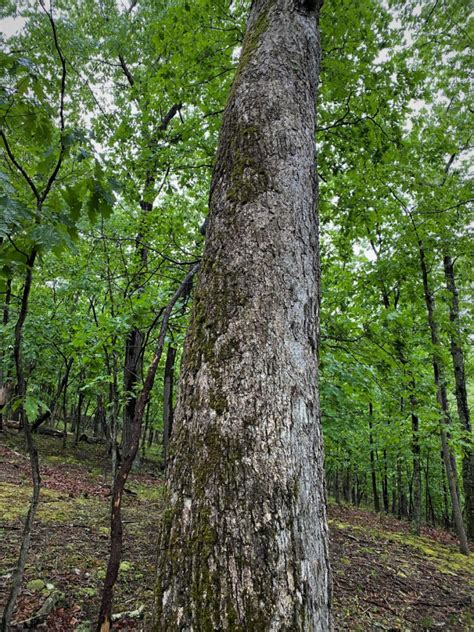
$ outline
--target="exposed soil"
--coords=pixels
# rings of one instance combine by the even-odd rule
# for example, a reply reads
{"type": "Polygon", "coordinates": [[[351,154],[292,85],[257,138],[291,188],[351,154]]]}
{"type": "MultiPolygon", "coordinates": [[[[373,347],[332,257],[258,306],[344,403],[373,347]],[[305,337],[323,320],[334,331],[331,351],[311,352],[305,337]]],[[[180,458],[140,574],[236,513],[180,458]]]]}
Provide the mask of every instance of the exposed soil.
{"type": "Polygon", "coordinates": [[[369,630],[406,631],[445,630],[452,632],[474,630],[473,588],[474,584],[474,561],[458,553],[454,537],[449,533],[427,528],[421,537],[412,536],[409,523],[351,507],[330,505],[331,552],[333,575],[335,629],[356,632],[369,630]]]}
{"type": "MultiPolygon", "coordinates": [[[[474,629],[473,587],[474,583],[474,561],[457,553],[454,536],[443,531],[425,528],[421,537],[412,536],[408,523],[353,507],[330,505],[331,548],[334,590],[333,603],[335,630],[408,632],[430,630],[465,631],[474,629]]],[[[100,446],[84,444],[62,450],[61,440],[38,436],[43,488],[25,578],[14,617],[16,622],[24,621],[37,612],[51,591],[61,591],[61,599],[43,625],[31,629],[54,631],[89,630],[87,623],[94,620],[98,611],[101,587],[107,559],[110,493],[108,473],[103,464],[109,461],[100,446]]],[[[132,475],[127,488],[130,492],[123,503],[125,541],[123,561],[115,595],[114,613],[129,612],[144,606],[145,618],[139,620],[123,618],[113,628],[138,632],[146,629],[152,610],[156,540],[154,536],[162,505],[161,475],[154,462],[145,462],[144,473],[132,475]]],[[[0,457],[0,607],[4,604],[21,537],[22,519],[26,513],[31,489],[29,483],[29,467],[20,436],[1,434],[0,457]]]]}

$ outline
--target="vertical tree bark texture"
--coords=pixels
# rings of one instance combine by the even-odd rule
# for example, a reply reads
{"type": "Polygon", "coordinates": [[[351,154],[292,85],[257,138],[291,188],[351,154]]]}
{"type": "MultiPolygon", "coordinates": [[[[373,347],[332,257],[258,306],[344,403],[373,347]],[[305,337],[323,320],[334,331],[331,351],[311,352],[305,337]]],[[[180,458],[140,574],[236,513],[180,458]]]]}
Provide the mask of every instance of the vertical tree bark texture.
{"type": "Polygon", "coordinates": [[[206,246],[185,351],[168,468],[169,507],[162,521],[158,570],[156,630],[257,630],[330,631],[328,539],[326,521],[322,445],[316,384],[319,268],[316,206],[317,190],[314,137],[316,88],[319,70],[319,47],[316,14],[321,3],[296,0],[253,0],[238,70],[226,109],[211,190],[206,246]]]}
{"type": "Polygon", "coordinates": [[[450,318],[453,328],[451,335],[450,347],[455,379],[455,390],[457,407],[460,424],[466,435],[466,445],[463,450],[462,463],[462,473],[465,502],[465,510],[467,533],[469,538],[474,540],[474,452],[468,445],[472,438],[472,432],[467,394],[464,355],[459,339],[459,301],[454,272],[454,265],[450,255],[445,255],[444,260],[444,266],[446,285],[450,295],[450,318]]]}

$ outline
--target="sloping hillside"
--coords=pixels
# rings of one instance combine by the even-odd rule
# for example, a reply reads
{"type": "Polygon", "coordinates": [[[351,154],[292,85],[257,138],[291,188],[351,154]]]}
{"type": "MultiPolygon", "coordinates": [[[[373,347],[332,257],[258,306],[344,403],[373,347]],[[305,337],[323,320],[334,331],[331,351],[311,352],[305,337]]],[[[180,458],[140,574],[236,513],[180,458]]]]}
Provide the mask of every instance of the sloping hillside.
{"type": "MultiPolygon", "coordinates": [[[[336,631],[398,630],[403,631],[434,630],[463,631],[471,629],[474,619],[472,599],[474,580],[474,561],[458,554],[453,538],[445,532],[425,529],[422,538],[411,535],[407,524],[363,510],[330,504],[330,517],[334,595],[334,618],[336,631]]],[[[85,446],[62,453],[60,441],[41,437],[40,445],[42,462],[43,488],[31,553],[15,619],[18,623],[27,620],[38,611],[49,595],[56,593],[58,602],[43,624],[29,629],[86,631],[97,612],[108,547],[108,489],[100,466],[103,456],[97,446],[85,446]]],[[[148,473],[132,476],[125,508],[125,551],[116,595],[115,612],[151,611],[154,576],[155,542],[153,533],[162,508],[160,477],[151,464],[147,464],[148,473]]],[[[0,447],[0,599],[3,604],[19,544],[22,517],[26,514],[30,492],[28,460],[24,456],[18,437],[10,435],[0,447]]],[[[146,630],[146,617],[136,619],[123,616],[117,624],[117,630],[146,630]]]]}

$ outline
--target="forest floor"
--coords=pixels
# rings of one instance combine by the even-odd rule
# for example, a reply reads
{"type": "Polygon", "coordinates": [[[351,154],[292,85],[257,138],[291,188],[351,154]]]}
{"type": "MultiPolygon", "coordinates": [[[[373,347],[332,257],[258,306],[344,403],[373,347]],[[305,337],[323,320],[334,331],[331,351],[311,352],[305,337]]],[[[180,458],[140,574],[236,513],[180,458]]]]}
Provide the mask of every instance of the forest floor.
{"type": "MultiPolygon", "coordinates": [[[[458,554],[453,536],[443,531],[425,528],[421,537],[413,536],[407,523],[366,510],[332,504],[329,508],[333,578],[333,603],[335,631],[365,632],[370,630],[401,632],[432,630],[465,631],[474,629],[474,560],[458,554]]],[[[40,436],[38,440],[43,484],[40,503],[23,585],[14,617],[16,622],[23,622],[37,612],[47,597],[55,590],[59,595],[59,602],[42,626],[31,628],[51,631],[88,630],[98,611],[100,594],[107,558],[110,495],[105,472],[101,466],[105,459],[102,448],[85,444],[62,451],[61,440],[40,436]]],[[[115,596],[114,611],[118,613],[136,610],[142,606],[145,613],[151,613],[156,549],[156,526],[162,506],[161,475],[154,462],[146,461],[141,472],[130,477],[124,504],[124,553],[115,596]]],[[[18,550],[23,518],[26,513],[31,492],[28,461],[20,436],[10,433],[0,435],[0,608],[4,604],[18,550]]],[[[138,631],[147,629],[147,620],[122,619],[115,625],[116,629],[138,631]]],[[[12,629],[25,629],[21,624],[12,629]]]]}

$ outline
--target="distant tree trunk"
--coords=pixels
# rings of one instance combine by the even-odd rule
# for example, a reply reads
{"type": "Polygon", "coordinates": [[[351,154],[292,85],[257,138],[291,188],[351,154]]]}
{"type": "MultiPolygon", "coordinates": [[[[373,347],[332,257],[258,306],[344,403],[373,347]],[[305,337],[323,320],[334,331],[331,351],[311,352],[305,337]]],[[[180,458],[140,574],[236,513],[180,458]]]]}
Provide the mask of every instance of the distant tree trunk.
{"type": "Polygon", "coordinates": [[[148,448],[151,448],[152,445],[154,440],[155,433],[152,427],[149,429],[148,444],[148,448]]]}
{"type": "Polygon", "coordinates": [[[393,483],[393,479],[396,477],[394,476],[390,478],[392,478],[392,494],[391,512],[394,516],[395,515],[397,514],[397,490],[396,481],[394,485],[393,483]]]}
{"type": "Polygon", "coordinates": [[[135,390],[140,378],[142,367],[144,336],[138,328],[132,328],[127,334],[125,348],[124,377],[124,390],[126,394],[126,398],[123,413],[122,448],[126,451],[131,439],[131,429],[135,411],[136,401],[136,395],[135,390]]]}
{"type": "Polygon", "coordinates": [[[351,476],[351,470],[350,466],[347,466],[345,470],[343,486],[343,494],[345,502],[349,503],[350,502],[350,498],[351,476]]]}
{"type": "MultiPolygon", "coordinates": [[[[5,360],[6,356],[2,341],[2,345],[0,348],[0,431],[3,431],[4,412],[8,405],[10,395],[9,372],[5,367],[5,360]]],[[[8,278],[6,284],[5,295],[2,316],[2,320],[3,328],[7,326],[9,321],[12,283],[11,278],[8,278]]]]}
{"type": "Polygon", "coordinates": [[[103,397],[100,393],[97,396],[97,403],[94,418],[93,435],[96,439],[102,433],[106,438],[107,434],[105,430],[106,424],[106,416],[103,401],[103,397]]]}
{"type": "Polygon", "coordinates": [[[143,429],[141,441],[141,458],[144,459],[146,454],[147,440],[147,435],[149,434],[150,416],[150,403],[148,403],[146,408],[144,429],[143,429]]]}
{"type": "Polygon", "coordinates": [[[398,454],[396,464],[396,479],[397,501],[397,516],[399,520],[406,515],[406,498],[403,478],[402,465],[402,458],[400,454],[398,454]]]}
{"type": "Polygon", "coordinates": [[[377,513],[380,512],[380,507],[379,496],[377,486],[377,482],[375,462],[375,456],[373,444],[374,444],[373,437],[373,426],[372,422],[373,412],[373,405],[370,401],[369,408],[369,436],[370,456],[371,472],[372,492],[373,496],[374,508],[377,513]]]}
{"type": "Polygon", "coordinates": [[[351,501],[353,505],[357,506],[358,498],[358,474],[357,467],[355,467],[355,468],[351,489],[351,501]]]}
{"type": "Polygon", "coordinates": [[[109,368],[109,374],[112,373],[109,387],[110,417],[109,426],[110,430],[109,435],[110,441],[109,448],[111,459],[111,487],[113,488],[116,479],[118,464],[118,430],[119,409],[118,372],[117,353],[113,350],[110,358],[108,362],[109,368]]]}
{"type": "Polygon", "coordinates": [[[451,423],[448,402],[446,385],[443,373],[443,369],[439,354],[440,344],[437,323],[435,319],[435,304],[434,297],[429,285],[428,272],[423,244],[417,234],[419,258],[423,284],[424,295],[427,311],[427,318],[430,331],[433,350],[432,360],[435,384],[437,389],[437,398],[442,418],[440,431],[443,457],[448,485],[452,503],[453,515],[460,546],[460,551],[464,554],[469,556],[469,550],[466,533],[463,521],[457,486],[457,477],[454,459],[449,448],[448,434],[451,423]]]}
{"type": "MultiPolygon", "coordinates": [[[[124,381],[124,388],[127,395],[123,418],[122,447],[124,451],[129,451],[129,445],[132,440],[132,430],[137,398],[136,390],[141,378],[145,340],[145,336],[137,326],[133,326],[127,334],[125,344],[124,381]]],[[[140,225],[135,240],[135,258],[139,266],[138,270],[133,271],[133,275],[129,290],[129,297],[142,294],[147,280],[148,247],[145,240],[144,228],[147,216],[153,211],[153,202],[157,194],[155,187],[156,172],[154,166],[150,164],[150,168],[145,175],[144,185],[139,205],[142,212],[140,218],[140,225]]],[[[157,139],[165,132],[173,119],[181,109],[182,104],[174,104],[164,116],[149,140],[148,145],[152,146],[157,143],[157,139]]],[[[134,79],[123,58],[119,56],[121,66],[131,88],[134,88],[134,79]]],[[[163,185],[168,175],[168,170],[163,181],[163,185]]],[[[136,453],[139,459],[139,452],[136,453]]]]}
{"type": "Polygon", "coordinates": [[[384,511],[387,515],[389,512],[389,503],[388,468],[388,464],[387,453],[385,449],[383,451],[383,466],[382,489],[382,495],[383,499],[384,511]]]}
{"type": "Polygon", "coordinates": [[[413,394],[410,398],[411,410],[412,432],[412,444],[413,466],[413,480],[412,487],[413,491],[412,496],[412,511],[413,531],[416,535],[420,533],[421,523],[421,473],[420,452],[419,429],[419,419],[415,412],[416,401],[413,394]]]}
{"type": "Polygon", "coordinates": [[[163,406],[163,461],[165,465],[168,461],[169,445],[169,441],[171,436],[173,421],[173,386],[174,364],[177,350],[170,345],[168,347],[164,375],[163,406]]]}
{"type": "Polygon", "coordinates": [[[84,392],[81,387],[82,387],[83,374],[81,374],[80,381],[80,385],[79,389],[78,400],[75,416],[75,436],[74,445],[78,445],[82,424],[82,420],[84,397],[85,397],[84,392]]]}
{"type": "Polygon", "coordinates": [[[319,269],[317,236],[314,113],[319,62],[316,3],[297,0],[253,0],[238,70],[224,117],[210,197],[210,213],[203,259],[184,356],[168,469],[169,506],[161,526],[158,567],[156,630],[262,630],[325,631],[330,630],[329,571],[322,446],[316,380],[319,269]]]}
{"type": "MultiPolygon", "coordinates": [[[[430,457],[428,454],[426,459],[425,476],[425,504],[426,520],[432,524],[432,526],[436,526],[436,513],[434,507],[433,500],[430,488],[430,457]]],[[[443,466],[444,469],[444,463],[443,466]]]]}
{"type": "Polygon", "coordinates": [[[456,286],[453,261],[449,255],[444,256],[444,266],[446,285],[451,298],[450,309],[450,319],[453,329],[451,333],[450,348],[454,371],[456,400],[459,420],[466,439],[462,455],[462,473],[465,502],[465,512],[468,538],[474,539],[474,451],[471,446],[472,432],[467,394],[465,368],[464,355],[460,340],[459,307],[458,291],[456,286]]]}
{"type": "Polygon", "coordinates": [[[66,361],[65,374],[62,376],[57,388],[57,390],[52,397],[50,402],[49,409],[37,417],[37,418],[33,423],[31,427],[31,432],[36,432],[40,426],[44,423],[49,419],[53,417],[55,409],[63,391],[67,387],[69,376],[73,361],[73,358],[66,361]]]}
{"type": "Polygon", "coordinates": [[[336,469],[334,480],[334,494],[336,503],[339,505],[341,501],[340,498],[340,482],[339,471],[340,470],[336,469]]]}
{"type": "Polygon", "coordinates": [[[442,465],[442,478],[443,500],[443,525],[446,530],[449,530],[451,525],[450,516],[449,504],[448,497],[448,492],[446,484],[446,473],[444,464],[443,453],[441,453],[442,465]]]}

